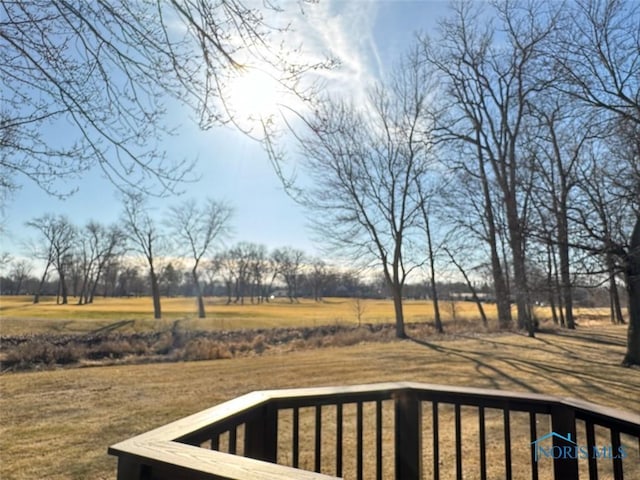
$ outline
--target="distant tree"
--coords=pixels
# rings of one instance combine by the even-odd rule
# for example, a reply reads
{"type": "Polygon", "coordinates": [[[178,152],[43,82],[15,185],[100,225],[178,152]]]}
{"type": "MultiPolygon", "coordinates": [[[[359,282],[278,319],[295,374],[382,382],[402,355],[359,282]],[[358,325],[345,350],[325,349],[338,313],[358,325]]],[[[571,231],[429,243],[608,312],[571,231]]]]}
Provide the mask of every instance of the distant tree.
{"type": "Polygon", "coordinates": [[[251,304],[256,300],[258,304],[263,302],[267,293],[265,293],[265,283],[267,279],[269,264],[266,251],[266,246],[253,243],[247,245],[248,264],[250,287],[250,294],[251,304]]]}
{"type": "MultiPolygon", "coordinates": [[[[67,288],[66,275],[70,262],[72,250],[74,248],[76,239],[76,229],[66,217],[61,215],[56,216],[51,214],[49,214],[36,218],[26,223],[26,225],[38,231],[41,238],[37,241],[39,245],[39,257],[45,260],[46,265],[41,282],[41,286],[46,279],[49,267],[52,266],[57,270],[59,281],[59,292],[62,298],[62,304],[68,304],[68,292],[67,288]]],[[[34,303],[38,303],[39,299],[39,292],[37,292],[34,298],[34,303]]]]}
{"type": "Polygon", "coordinates": [[[226,304],[230,304],[232,301],[232,296],[234,291],[234,287],[237,283],[236,265],[235,261],[232,257],[229,250],[224,251],[216,254],[211,263],[212,263],[211,270],[221,275],[227,296],[226,304]]]}
{"type": "Polygon", "coordinates": [[[182,255],[187,255],[192,260],[191,275],[196,290],[198,305],[198,318],[206,318],[203,294],[199,276],[199,268],[204,257],[210,253],[215,243],[220,241],[229,233],[232,208],[224,203],[208,199],[202,206],[198,206],[195,200],[188,200],[179,205],[170,208],[166,223],[168,227],[174,234],[174,241],[177,251],[182,255]]]}
{"type": "Polygon", "coordinates": [[[124,247],[124,234],[117,226],[106,227],[94,221],[90,221],[79,234],[79,263],[81,274],[81,284],[79,295],[78,304],[88,304],[93,302],[97,287],[106,266],[124,247]]]}
{"type": "Polygon", "coordinates": [[[229,259],[232,264],[232,268],[234,279],[235,303],[244,304],[245,297],[247,293],[247,288],[250,287],[252,272],[251,258],[252,254],[252,245],[247,242],[239,242],[228,250],[228,255],[229,259]]]}
{"type": "Polygon", "coordinates": [[[22,294],[22,289],[26,281],[30,276],[33,269],[33,265],[29,261],[22,259],[13,262],[9,272],[9,277],[13,283],[13,294],[18,295],[22,294]]]}
{"type": "Polygon", "coordinates": [[[282,277],[287,287],[287,295],[291,303],[298,301],[298,288],[299,278],[302,272],[303,262],[306,254],[301,250],[290,247],[283,247],[273,251],[272,258],[277,266],[277,270],[282,277]]]}
{"type": "Polygon", "coordinates": [[[153,303],[154,318],[159,320],[162,316],[159,283],[159,273],[156,266],[158,253],[163,237],[158,225],[151,217],[144,198],[140,193],[128,193],[123,198],[123,205],[124,209],[122,223],[124,231],[130,247],[144,258],[149,268],[149,278],[153,303]]]}
{"type": "Polygon", "coordinates": [[[169,297],[175,296],[177,293],[182,281],[182,275],[180,270],[175,268],[171,261],[162,267],[159,277],[159,283],[162,295],[169,297]]]}
{"type": "Polygon", "coordinates": [[[326,263],[322,259],[316,258],[311,260],[310,265],[311,270],[309,274],[313,295],[314,301],[322,301],[324,293],[323,293],[329,279],[329,269],[326,263]]]}

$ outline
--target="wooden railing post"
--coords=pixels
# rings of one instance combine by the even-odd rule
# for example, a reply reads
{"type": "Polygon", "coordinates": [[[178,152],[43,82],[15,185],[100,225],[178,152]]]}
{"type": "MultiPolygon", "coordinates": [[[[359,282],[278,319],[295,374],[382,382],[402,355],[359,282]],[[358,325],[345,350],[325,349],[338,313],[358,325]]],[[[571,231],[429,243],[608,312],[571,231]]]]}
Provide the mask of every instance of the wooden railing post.
{"type": "Polygon", "coordinates": [[[256,459],[276,463],[277,459],[277,411],[272,405],[264,405],[258,409],[259,415],[253,419],[245,423],[245,444],[244,448],[245,456],[256,459]]]}
{"type": "Polygon", "coordinates": [[[396,465],[395,478],[405,480],[420,480],[422,477],[422,462],[421,403],[415,392],[408,390],[394,393],[395,407],[395,455],[396,465]]]}
{"type": "Polygon", "coordinates": [[[146,480],[151,478],[149,467],[138,462],[127,456],[119,456],[118,461],[117,480],[146,480]]]}
{"type": "MultiPolygon", "coordinates": [[[[576,426],[575,411],[573,408],[560,404],[552,405],[551,412],[551,422],[553,432],[564,437],[570,437],[572,442],[576,442],[576,426]]],[[[563,454],[553,460],[554,470],[554,478],[557,480],[579,480],[578,459],[573,455],[567,454],[563,454]]],[[[556,446],[562,449],[566,448],[570,449],[576,447],[575,443],[570,443],[554,434],[553,441],[554,450],[556,446]]]]}

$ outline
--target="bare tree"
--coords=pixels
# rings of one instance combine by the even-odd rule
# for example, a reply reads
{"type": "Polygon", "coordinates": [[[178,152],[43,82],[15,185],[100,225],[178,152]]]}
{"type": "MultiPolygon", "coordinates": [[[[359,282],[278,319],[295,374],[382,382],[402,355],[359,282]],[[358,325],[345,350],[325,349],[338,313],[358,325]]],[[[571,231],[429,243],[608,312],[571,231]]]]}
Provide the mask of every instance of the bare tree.
{"type": "Polygon", "coordinates": [[[465,282],[471,293],[473,300],[476,304],[484,327],[487,328],[488,326],[488,320],[481,300],[478,295],[477,291],[466,270],[460,262],[456,260],[456,258],[448,247],[444,247],[443,249],[453,264],[463,276],[465,282]]]}
{"type": "Polygon", "coordinates": [[[277,266],[277,271],[284,280],[287,288],[287,295],[291,303],[298,301],[298,282],[302,270],[305,253],[301,250],[290,247],[283,247],[273,251],[272,256],[274,262],[277,266]]]}
{"type": "Polygon", "coordinates": [[[494,216],[496,211],[489,189],[489,182],[493,180],[499,189],[507,227],[506,233],[513,270],[513,291],[518,309],[518,325],[533,336],[534,325],[530,317],[526,273],[526,259],[528,179],[526,175],[529,157],[521,142],[525,128],[529,101],[548,79],[539,80],[535,74],[540,65],[543,44],[550,38],[557,25],[556,12],[548,11],[549,5],[542,3],[530,3],[524,8],[516,2],[495,3],[493,12],[498,17],[499,27],[486,21],[482,7],[470,2],[455,3],[453,16],[441,23],[441,34],[434,42],[424,37],[422,42],[425,61],[439,72],[445,89],[445,96],[436,115],[437,131],[442,140],[466,144],[475,150],[475,165],[459,165],[478,178],[484,191],[485,213],[489,224],[493,266],[501,325],[507,326],[510,320],[510,307],[495,245],[499,233],[494,216]],[[502,35],[497,42],[498,27],[502,30],[502,35]]]}
{"type": "Polygon", "coordinates": [[[9,276],[13,282],[13,293],[16,295],[20,295],[24,284],[26,280],[30,277],[33,266],[29,261],[22,259],[24,260],[18,260],[13,263],[9,272],[9,276]]]}
{"type": "Polygon", "coordinates": [[[330,274],[326,263],[321,258],[313,258],[310,263],[311,270],[310,277],[314,299],[316,302],[322,301],[323,297],[323,291],[327,284],[330,274]]]}
{"type": "Polygon", "coordinates": [[[78,235],[78,249],[79,265],[81,276],[78,304],[86,304],[93,303],[97,287],[106,266],[122,249],[124,245],[124,235],[117,226],[106,227],[94,221],[90,221],[78,235]]]}
{"type": "Polygon", "coordinates": [[[581,110],[580,105],[563,95],[554,95],[553,90],[545,89],[531,105],[531,111],[536,123],[531,141],[537,147],[534,164],[535,186],[532,198],[538,213],[544,217],[544,209],[552,217],[541,223],[553,224],[553,230],[545,241],[553,244],[553,251],[558,255],[560,301],[561,315],[569,329],[575,329],[573,309],[572,285],[570,263],[570,227],[569,210],[573,201],[572,195],[579,181],[579,169],[589,145],[598,135],[597,118],[588,111],[581,110]]]}
{"type": "Polygon", "coordinates": [[[301,164],[314,183],[298,198],[313,214],[311,219],[324,242],[351,258],[380,265],[393,298],[396,324],[396,335],[400,338],[405,337],[402,297],[407,276],[419,263],[412,260],[408,247],[420,221],[420,202],[416,197],[416,186],[430,170],[430,125],[425,119],[425,111],[429,96],[430,76],[414,55],[410,55],[394,70],[395,74],[386,85],[381,85],[371,90],[368,104],[360,107],[335,99],[328,99],[306,122],[308,129],[300,144],[304,157],[301,164]]]}
{"type": "Polygon", "coordinates": [[[611,115],[636,124],[640,123],[639,69],[640,55],[640,32],[638,26],[640,18],[640,3],[634,0],[576,0],[566,10],[566,16],[562,28],[558,29],[553,42],[546,53],[553,60],[553,67],[560,77],[558,82],[554,84],[556,88],[588,105],[611,115]]]}
{"type": "Polygon", "coordinates": [[[438,333],[444,333],[439,306],[439,298],[436,279],[436,270],[435,266],[436,258],[436,254],[434,244],[434,237],[431,226],[432,222],[430,208],[429,197],[424,190],[424,188],[419,182],[416,189],[419,201],[419,206],[422,217],[422,227],[424,230],[427,242],[427,262],[429,270],[430,294],[434,311],[434,324],[435,328],[438,333]]]}
{"type": "MultiPolygon", "coordinates": [[[[233,77],[244,74],[249,69],[267,66],[275,81],[304,101],[310,94],[310,84],[301,85],[300,76],[311,70],[331,66],[331,61],[312,64],[299,61],[298,49],[283,41],[284,22],[270,22],[268,13],[278,14],[282,9],[276,2],[267,2],[256,7],[239,0],[200,2],[181,0],[138,2],[119,0],[112,2],[87,2],[79,0],[35,1],[26,2],[0,1],[0,89],[3,108],[0,112],[0,194],[18,187],[20,178],[32,180],[48,192],[60,195],[72,193],[67,181],[77,178],[94,166],[100,167],[112,181],[123,189],[166,191],[174,189],[192,167],[192,161],[169,162],[157,142],[173,129],[166,122],[169,101],[175,99],[194,108],[202,128],[238,121],[232,107],[226,103],[227,87],[233,77]],[[72,137],[42,135],[47,128],[71,124],[72,137]]],[[[262,118],[259,132],[249,132],[259,139],[269,138],[274,123],[262,118]]]]}
{"type": "MultiPolygon", "coordinates": [[[[619,146],[626,160],[615,178],[621,180],[622,191],[627,192],[620,197],[630,202],[633,214],[628,230],[628,240],[622,244],[600,243],[595,249],[615,255],[621,262],[629,295],[629,319],[627,352],[623,361],[625,365],[640,365],[640,275],[640,185],[638,161],[640,150],[638,143],[640,119],[640,31],[640,4],[634,1],[616,0],[577,0],[568,11],[563,27],[557,31],[554,48],[549,48],[547,54],[553,61],[553,67],[560,77],[555,87],[596,110],[609,119],[611,128],[624,139],[619,146]]],[[[582,223],[587,230],[590,225],[582,223]]]]}
{"type": "Polygon", "coordinates": [[[157,258],[160,245],[163,239],[162,234],[156,222],[151,218],[148,207],[143,196],[139,193],[129,193],[123,197],[123,205],[124,209],[122,222],[124,231],[129,244],[133,250],[143,256],[149,268],[149,277],[153,302],[154,318],[158,319],[162,318],[161,303],[159,284],[159,271],[157,271],[157,258]]]}
{"type": "Polygon", "coordinates": [[[171,207],[167,219],[167,225],[174,234],[174,240],[180,254],[187,254],[192,260],[191,276],[196,289],[198,305],[198,318],[206,318],[203,295],[199,277],[199,269],[202,259],[210,253],[215,243],[228,234],[230,227],[229,223],[232,215],[232,208],[225,203],[208,199],[200,208],[194,200],[188,200],[179,205],[171,207]]]}
{"type": "MultiPolygon", "coordinates": [[[[66,278],[67,269],[70,263],[70,258],[76,237],[76,229],[66,217],[60,215],[56,216],[51,214],[47,214],[27,222],[26,225],[37,230],[41,238],[37,241],[41,246],[40,250],[42,253],[41,258],[45,259],[46,265],[41,282],[41,286],[44,283],[50,266],[52,266],[57,270],[59,281],[59,294],[61,295],[63,304],[68,304],[68,294],[66,278]]],[[[34,298],[34,303],[38,303],[39,299],[39,292],[37,292],[34,298]]]]}

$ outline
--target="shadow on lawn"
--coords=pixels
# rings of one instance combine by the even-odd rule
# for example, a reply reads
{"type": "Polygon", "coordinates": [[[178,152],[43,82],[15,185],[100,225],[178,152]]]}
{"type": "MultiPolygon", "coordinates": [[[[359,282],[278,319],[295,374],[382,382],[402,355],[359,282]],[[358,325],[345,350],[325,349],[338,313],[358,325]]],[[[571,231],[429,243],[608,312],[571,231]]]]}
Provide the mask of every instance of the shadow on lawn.
{"type": "Polygon", "coordinates": [[[553,385],[552,389],[561,396],[575,397],[593,401],[590,397],[606,398],[609,403],[624,408],[637,410],[637,405],[628,403],[630,399],[636,399],[640,389],[640,376],[626,374],[629,371],[621,366],[623,341],[604,332],[595,332],[591,335],[587,332],[579,334],[563,332],[556,336],[549,334],[526,340],[519,344],[484,337],[479,341],[484,345],[494,347],[490,350],[484,349],[472,350],[446,343],[435,343],[413,337],[409,339],[417,344],[444,355],[452,355],[475,365],[475,371],[485,379],[493,388],[500,389],[505,387],[499,380],[506,381],[518,388],[534,393],[549,393],[547,386],[553,385]],[[591,348],[588,343],[618,348],[591,348]],[[575,345],[571,345],[571,340],[575,340],[575,345]]]}
{"type": "Polygon", "coordinates": [[[90,332],[93,335],[103,333],[108,333],[126,326],[135,324],[135,320],[121,320],[123,321],[116,322],[102,327],[97,329],[90,332]]]}

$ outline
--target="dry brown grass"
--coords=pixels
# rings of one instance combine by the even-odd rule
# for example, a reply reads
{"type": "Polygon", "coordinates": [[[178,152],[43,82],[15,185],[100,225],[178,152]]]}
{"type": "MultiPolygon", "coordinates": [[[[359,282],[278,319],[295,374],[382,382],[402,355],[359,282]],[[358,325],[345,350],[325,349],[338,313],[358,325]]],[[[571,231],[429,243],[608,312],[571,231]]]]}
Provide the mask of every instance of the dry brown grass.
{"type": "MultiPolygon", "coordinates": [[[[116,461],[105,453],[108,445],[247,392],[258,389],[365,383],[405,380],[542,393],[573,397],[640,413],[640,370],[619,367],[624,352],[625,327],[594,325],[574,332],[541,333],[534,340],[514,333],[443,341],[394,341],[387,343],[364,343],[349,347],[338,347],[214,361],[57,370],[44,372],[6,374],[0,377],[0,476],[3,480],[24,479],[115,479],[116,461]]],[[[474,462],[473,445],[467,445],[469,462],[474,462]]],[[[514,449],[526,440],[513,435],[514,449]]],[[[260,348],[260,338],[247,348],[260,348]]],[[[498,432],[490,440],[501,441],[498,432]]],[[[427,460],[429,445],[425,442],[427,460]]]]}
{"type": "MultiPolygon", "coordinates": [[[[16,297],[2,296],[0,300],[0,335],[16,335],[28,333],[85,333],[103,329],[117,329],[121,331],[144,331],[168,328],[176,320],[180,320],[187,328],[202,330],[287,327],[292,326],[314,326],[332,324],[357,324],[358,320],[353,299],[328,298],[321,302],[305,299],[293,304],[283,298],[262,304],[226,305],[223,298],[207,298],[207,319],[197,319],[195,298],[162,298],[163,319],[159,321],[153,320],[151,299],[147,297],[133,298],[97,298],[94,304],[86,305],[55,305],[55,298],[45,298],[37,305],[31,304],[31,297],[16,297]]],[[[444,321],[454,328],[469,322],[480,324],[476,306],[471,302],[444,302],[441,309],[444,321]]],[[[392,321],[394,317],[392,301],[388,300],[362,300],[363,312],[360,320],[364,323],[379,323],[392,321]]],[[[404,307],[406,322],[424,322],[433,320],[432,302],[407,300],[404,307]]],[[[495,305],[488,304],[484,307],[492,321],[495,316],[495,305]]]]}

